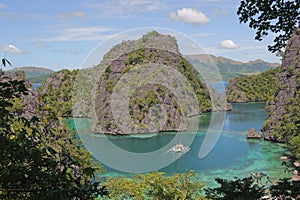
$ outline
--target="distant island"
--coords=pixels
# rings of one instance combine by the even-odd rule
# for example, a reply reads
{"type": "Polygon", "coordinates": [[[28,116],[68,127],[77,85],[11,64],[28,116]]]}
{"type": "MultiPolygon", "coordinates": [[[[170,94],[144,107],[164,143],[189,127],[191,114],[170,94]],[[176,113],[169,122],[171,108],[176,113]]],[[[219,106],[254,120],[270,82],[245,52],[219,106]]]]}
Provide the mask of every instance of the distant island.
{"type": "MultiPolygon", "coordinates": [[[[259,59],[254,61],[250,61],[245,63],[220,56],[216,56],[209,54],[201,54],[199,55],[185,55],[185,58],[193,65],[200,68],[200,70],[210,70],[212,65],[215,65],[218,69],[224,81],[228,81],[236,77],[244,75],[251,75],[258,74],[267,70],[274,69],[279,66],[281,65],[277,63],[270,63],[259,59]]],[[[212,75],[213,75],[214,71],[211,71],[212,75]]]]}
{"type": "Polygon", "coordinates": [[[27,66],[23,66],[25,67],[17,67],[7,71],[8,74],[11,75],[15,73],[15,72],[24,71],[26,78],[32,83],[41,83],[45,81],[49,78],[51,74],[55,72],[53,70],[41,67],[27,66]]]}

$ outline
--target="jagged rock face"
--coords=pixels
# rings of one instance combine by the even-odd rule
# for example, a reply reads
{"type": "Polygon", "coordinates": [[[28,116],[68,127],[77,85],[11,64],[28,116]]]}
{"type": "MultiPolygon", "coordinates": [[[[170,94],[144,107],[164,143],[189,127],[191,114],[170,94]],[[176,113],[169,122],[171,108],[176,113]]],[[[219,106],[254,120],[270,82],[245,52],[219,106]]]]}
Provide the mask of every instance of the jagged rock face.
{"type": "Polygon", "coordinates": [[[164,35],[159,33],[155,31],[151,31],[146,34],[141,38],[137,40],[133,40],[123,41],[122,43],[118,44],[112,48],[104,55],[103,59],[100,64],[101,65],[106,66],[113,60],[124,54],[143,48],[154,48],[160,50],[167,50],[167,51],[179,54],[179,52],[177,42],[175,38],[169,35],[164,35]]]}
{"type": "Polygon", "coordinates": [[[297,117],[294,117],[300,114],[294,108],[300,108],[299,98],[300,100],[300,35],[299,30],[292,36],[287,46],[280,71],[277,75],[277,78],[279,82],[279,87],[278,91],[274,94],[274,100],[267,102],[266,108],[269,114],[269,116],[264,125],[262,129],[263,133],[265,139],[275,141],[282,142],[286,142],[288,139],[287,133],[290,134],[299,134],[299,126],[297,129],[297,117]]]}
{"type": "MultiPolygon", "coordinates": [[[[140,66],[149,64],[149,69],[154,64],[168,66],[176,70],[180,71],[179,67],[192,69],[188,62],[179,54],[170,52],[166,50],[161,50],[149,48],[143,48],[122,55],[110,63],[105,72],[104,76],[100,78],[99,84],[96,90],[95,101],[95,115],[93,120],[92,128],[93,132],[111,134],[123,134],[146,133],[159,131],[186,130],[186,122],[181,117],[181,111],[180,104],[177,100],[175,95],[165,87],[158,84],[147,84],[137,88],[130,97],[129,104],[129,110],[118,113],[124,117],[121,117],[126,124],[127,131],[118,127],[119,122],[115,121],[112,110],[119,110],[121,106],[113,107],[111,104],[113,98],[114,101],[116,97],[112,97],[113,90],[117,88],[115,84],[120,84],[120,79],[126,72],[129,82],[124,82],[123,86],[118,86],[121,91],[127,86],[125,84],[129,84],[133,87],[137,86],[140,81],[134,79],[136,76],[145,72],[145,71],[138,72],[142,67],[135,68],[135,65],[140,66]],[[161,125],[159,119],[167,119],[161,125]],[[129,120],[126,111],[130,113],[131,122],[129,120]],[[160,104],[163,108],[153,107],[160,104]],[[165,110],[165,117],[164,112],[161,109],[165,110]],[[150,118],[155,118],[154,121],[150,118]]],[[[205,109],[211,109],[209,94],[206,85],[202,83],[199,78],[191,80],[197,87],[197,91],[202,93],[202,99],[199,103],[207,102],[210,107],[205,109]]],[[[188,115],[197,115],[204,111],[204,104],[199,107],[193,106],[197,109],[187,110],[188,115]]],[[[155,78],[152,77],[144,77],[149,78],[150,82],[155,78]]],[[[194,74],[198,73],[194,70],[194,74]]],[[[171,77],[173,74],[169,74],[171,77]]]]}

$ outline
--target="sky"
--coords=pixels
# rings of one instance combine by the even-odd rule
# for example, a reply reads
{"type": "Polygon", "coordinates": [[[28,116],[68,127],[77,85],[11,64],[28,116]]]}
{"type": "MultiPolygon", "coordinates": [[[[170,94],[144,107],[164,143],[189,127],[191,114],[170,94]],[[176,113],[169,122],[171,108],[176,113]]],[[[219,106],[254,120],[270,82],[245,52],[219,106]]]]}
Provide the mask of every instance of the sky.
{"type": "Polygon", "coordinates": [[[54,70],[59,70],[65,68],[72,69],[79,68],[92,50],[100,44],[121,33],[146,27],[156,27],[162,29],[168,29],[185,35],[201,46],[206,53],[224,57],[244,62],[260,59],[270,62],[280,62],[280,58],[267,51],[267,45],[272,44],[272,37],[268,37],[261,41],[254,41],[255,31],[249,28],[247,24],[240,24],[236,12],[241,0],[192,0],[182,1],[169,0],[165,1],[159,0],[55,0],[0,0],[0,22],[1,26],[0,37],[0,55],[6,58],[12,63],[13,67],[30,66],[44,67],[54,70]]]}

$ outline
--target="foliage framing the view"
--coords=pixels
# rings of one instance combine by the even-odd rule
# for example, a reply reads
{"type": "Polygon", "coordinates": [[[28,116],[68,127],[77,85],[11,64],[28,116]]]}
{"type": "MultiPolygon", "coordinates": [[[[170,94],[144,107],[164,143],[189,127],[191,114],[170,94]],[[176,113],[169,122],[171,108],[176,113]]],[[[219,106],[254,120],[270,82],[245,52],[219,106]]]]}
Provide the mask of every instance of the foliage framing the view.
{"type": "Polygon", "coordinates": [[[133,178],[119,177],[114,178],[114,177],[109,178],[104,184],[110,193],[109,195],[109,199],[116,200],[123,199],[142,200],[146,199],[159,200],[163,199],[166,200],[204,200],[206,199],[202,193],[202,190],[204,186],[197,175],[192,171],[188,171],[190,172],[180,174],[176,174],[169,176],[162,172],[155,172],[144,174],[136,174],[133,178]]]}
{"type": "Polygon", "coordinates": [[[1,157],[0,170],[0,195],[1,199],[66,199],[94,199],[100,194],[106,193],[98,188],[99,182],[93,181],[94,173],[100,168],[95,165],[90,153],[80,147],[79,143],[75,141],[73,133],[62,125],[60,119],[46,107],[40,107],[40,112],[44,113],[38,117],[34,115],[30,120],[15,114],[14,112],[19,105],[14,104],[28,94],[26,87],[23,80],[4,80],[2,76],[5,76],[1,70],[0,93],[0,153],[1,157]]]}
{"type": "Polygon", "coordinates": [[[249,27],[256,30],[256,34],[255,39],[260,41],[271,32],[275,34],[274,44],[267,46],[269,50],[274,53],[282,50],[286,46],[287,42],[291,37],[295,29],[300,27],[300,0],[243,0],[240,4],[237,13],[239,15],[239,19],[241,23],[249,23],[249,27]]]}

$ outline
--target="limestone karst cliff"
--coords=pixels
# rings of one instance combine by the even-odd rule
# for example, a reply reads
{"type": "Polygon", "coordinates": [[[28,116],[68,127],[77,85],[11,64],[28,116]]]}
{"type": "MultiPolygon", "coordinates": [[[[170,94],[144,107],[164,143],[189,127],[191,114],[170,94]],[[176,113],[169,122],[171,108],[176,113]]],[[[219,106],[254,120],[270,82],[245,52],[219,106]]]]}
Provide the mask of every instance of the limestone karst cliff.
{"type": "Polygon", "coordinates": [[[276,92],[272,101],[268,101],[266,106],[269,116],[264,125],[262,129],[264,134],[264,138],[270,140],[284,142],[289,142],[292,138],[299,137],[300,133],[300,66],[300,35],[299,29],[292,37],[287,45],[281,68],[278,74],[277,72],[277,78],[279,82],[279,88],[276,92]]]}

